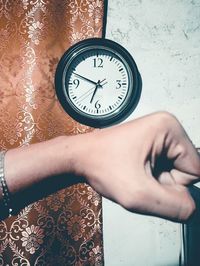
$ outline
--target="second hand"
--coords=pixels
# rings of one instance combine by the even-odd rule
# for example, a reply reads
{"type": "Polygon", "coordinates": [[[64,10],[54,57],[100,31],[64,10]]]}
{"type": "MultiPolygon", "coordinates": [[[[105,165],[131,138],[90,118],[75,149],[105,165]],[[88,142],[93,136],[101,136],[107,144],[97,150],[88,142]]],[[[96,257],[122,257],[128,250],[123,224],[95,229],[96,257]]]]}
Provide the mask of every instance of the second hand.
{"type": "MultiPolygon", "coordinates": [[[[79,97],[76,99],[82,101],[90,95],[91,95],[92,91],[94,94],[94,89],[96,89],[96,86],[89,89],[89,90],[84,93],[79,97]]],[[[98,83],[102,86],[103,86],[108,83],[103,81],[107,80],[105,79],[102,80],[98,83]],[[100,84],[103,82],[104,82],[104,84],[100,84]]]]}

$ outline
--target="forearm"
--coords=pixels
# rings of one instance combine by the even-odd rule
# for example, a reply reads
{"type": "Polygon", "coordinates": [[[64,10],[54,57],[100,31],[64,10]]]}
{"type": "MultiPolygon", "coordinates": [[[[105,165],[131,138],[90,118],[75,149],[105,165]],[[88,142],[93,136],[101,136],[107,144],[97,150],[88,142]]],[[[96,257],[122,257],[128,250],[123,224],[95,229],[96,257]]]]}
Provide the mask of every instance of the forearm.
{"type": "Polygon", "coordinates": [[[44,142],[31,145],[26,147],[10,150],[6,153],[5,160],[5,175],[8,186],[11,193],[15,193],[19,191],[27,188],[46,179],[47,177],[60,174],[71,171],[72,163],[71,157],[72,153],[72,143],[70,137],[60,137],[44,142]]]}
{"type": "MultiPolygon", "coordinates": [[[[8,151],[5,156],[4,167],[5,165],[5,179],[10,193],[13,200],[13,209],[22,207],[36,199],[40,198],[52,192],[58,188],[62,188],[63,179],[72,178],[72,176],[66,175],[74,172],[73,165],[75,151],[74,148],[78,145],[73,145],[75,137],[65,137],[63,136],[44,142],[20,148],[13,149],[8,151]],[[65,178],[60,176],[65,173],[66,173],[65,178]]],[[[2,204],[2,193],[0,193],[0,201],[2,204]]]]}

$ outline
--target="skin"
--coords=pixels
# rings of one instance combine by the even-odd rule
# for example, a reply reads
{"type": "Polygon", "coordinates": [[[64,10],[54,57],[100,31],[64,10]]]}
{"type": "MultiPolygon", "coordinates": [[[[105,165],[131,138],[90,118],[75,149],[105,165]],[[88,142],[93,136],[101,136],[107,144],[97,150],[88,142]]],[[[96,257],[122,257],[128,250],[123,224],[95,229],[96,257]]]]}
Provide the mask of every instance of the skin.
{"type": "Polygon", "coordinates": [[[27,147],[10,150],[6,153],[5,160],[5,177],[11,194],[20,207],[33,200],[30,195],[39,195],[37,188],[43,184],[45,188],[45,193],[41,192],[41,196],[51,193],[59,187],[53,186],[53,190],[49,191],[48,188],[53,184],[59,184],[61,188],[67,185],[67,179],[79,182],[79,176],[83,176],[86,180],[97,192],[106,197],[119,204],[129,211],[162,217],[175,221],[185,221],[192,215],[195,210],[195,204],[187,189],[188,185],[199,181],[200,171],[200,159],[195,148],[188,137],[183,128],[176,118],[171,114],[164,112],[158,112],[121,125],[94,131],[86,134],[75,136],[65,137],[67,136],[60,137],[41,143],[31,145],[27,147]],[[22,193],[27,191],[32,192],[28,194],[29,201],[22,193]],[[64,179],[62,174],[65,174],[64,179]]]}

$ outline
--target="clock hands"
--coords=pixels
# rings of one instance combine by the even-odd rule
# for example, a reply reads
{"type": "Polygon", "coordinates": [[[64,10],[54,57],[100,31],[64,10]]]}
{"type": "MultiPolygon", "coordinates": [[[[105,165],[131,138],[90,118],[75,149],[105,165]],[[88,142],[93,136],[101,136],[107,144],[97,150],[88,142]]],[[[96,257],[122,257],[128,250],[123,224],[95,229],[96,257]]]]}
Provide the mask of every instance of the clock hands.
{"type": "Polygon", "coordinates": [[[82,101],[89,96],[92,92],[93,91],[92,97],[90,101],[90,103],[92,103],[95,95],[96,95],[96,93],[98,89],[99,88],[103,88],[103,86],[108,82],[104,82],[106,80],[104,77],[104,79],[100,81],[99,79],[98,82],[96,82],[85,77],[77,73],[73,72],[74,75],[82,79],[95,85],[96,86],[92,88],[87,91],[78,98],[80,102],[81,101],[82,101]],[[103,82],[105,83],[104,84],[100,84],[103,82]]]}
{"type": "Polygon", "coordinates": [[[102,84],[101,86],[100,81],[99,79],[95,87],[95,89],[93,93],[92,97],[90,101],[91,104],[93,100],[96,93],[98,89],[98,88],[102,88],[102,84]]]}
{"type": "Polygon", "coordinates": [[[90,101],[91,104],[93,100],[95,95],[96,94],[98,89],[101,88],[102,89],[105,84],[109,82],[105,82],[104,84],[101,84],[102,82],[106,80],[106,79],[101,80],[103,81],[98,80],[97,85],[96,83],[95,89],[92,95],[92,97],[90,101]]]}
{"type": "Polygon", "coordinates": [[[103,81],[98,80],[97,85],[96,83],[95,89],[93,93],[92,97],[90,101],[91,104],[93,100],[95,95],[96,95],[96,93],[98,89],[99,88],[103,88],[103,86],[108,82],[106,82],[103,84],[101,84],[102,82],[106,80],[106,79],[101,80],[103,81]]]}
{"type": "MultiPolygon", "coordinates": [[[[97,85],[96,86],[91,88],[87,91],[84,93],[79,97],[78,98],[79,101],[82,101],[90,95],[91,95],[92,91],[94,96],[96,94],[96,91],[94,95],[94,88],[95,90],[97,85]]],[[[103,86],[108,83],[103,81],[107,80],[105,79],[102,80],[97,82],[96,84],[98,84],[98,85],[102,87],[103,86]],[[105,82],[102,84],[100,83],[105,82]]],[[[93,96],[92,96],[93,99],[95,97],[93,96]]]]}

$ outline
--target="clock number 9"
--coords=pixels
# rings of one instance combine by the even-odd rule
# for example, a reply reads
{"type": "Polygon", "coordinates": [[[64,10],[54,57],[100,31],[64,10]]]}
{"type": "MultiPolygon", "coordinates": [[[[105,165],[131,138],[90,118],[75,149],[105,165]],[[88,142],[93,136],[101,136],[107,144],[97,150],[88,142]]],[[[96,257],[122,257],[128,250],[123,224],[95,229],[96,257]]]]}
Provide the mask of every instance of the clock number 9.
{"type": "Polygon", "coordinates": [[[78,87],[80,83],[81,82],[77,79],[74,79],[73,82],[74,86],[75,84],[75,89],[78,88],[78,87]]]}
{"type": "Polygon", "coordinates": [[[94,60],[93,58],[94,64],[94,68],[103,68],[103,59],[101,58],[95,58],[94,60]]]}

